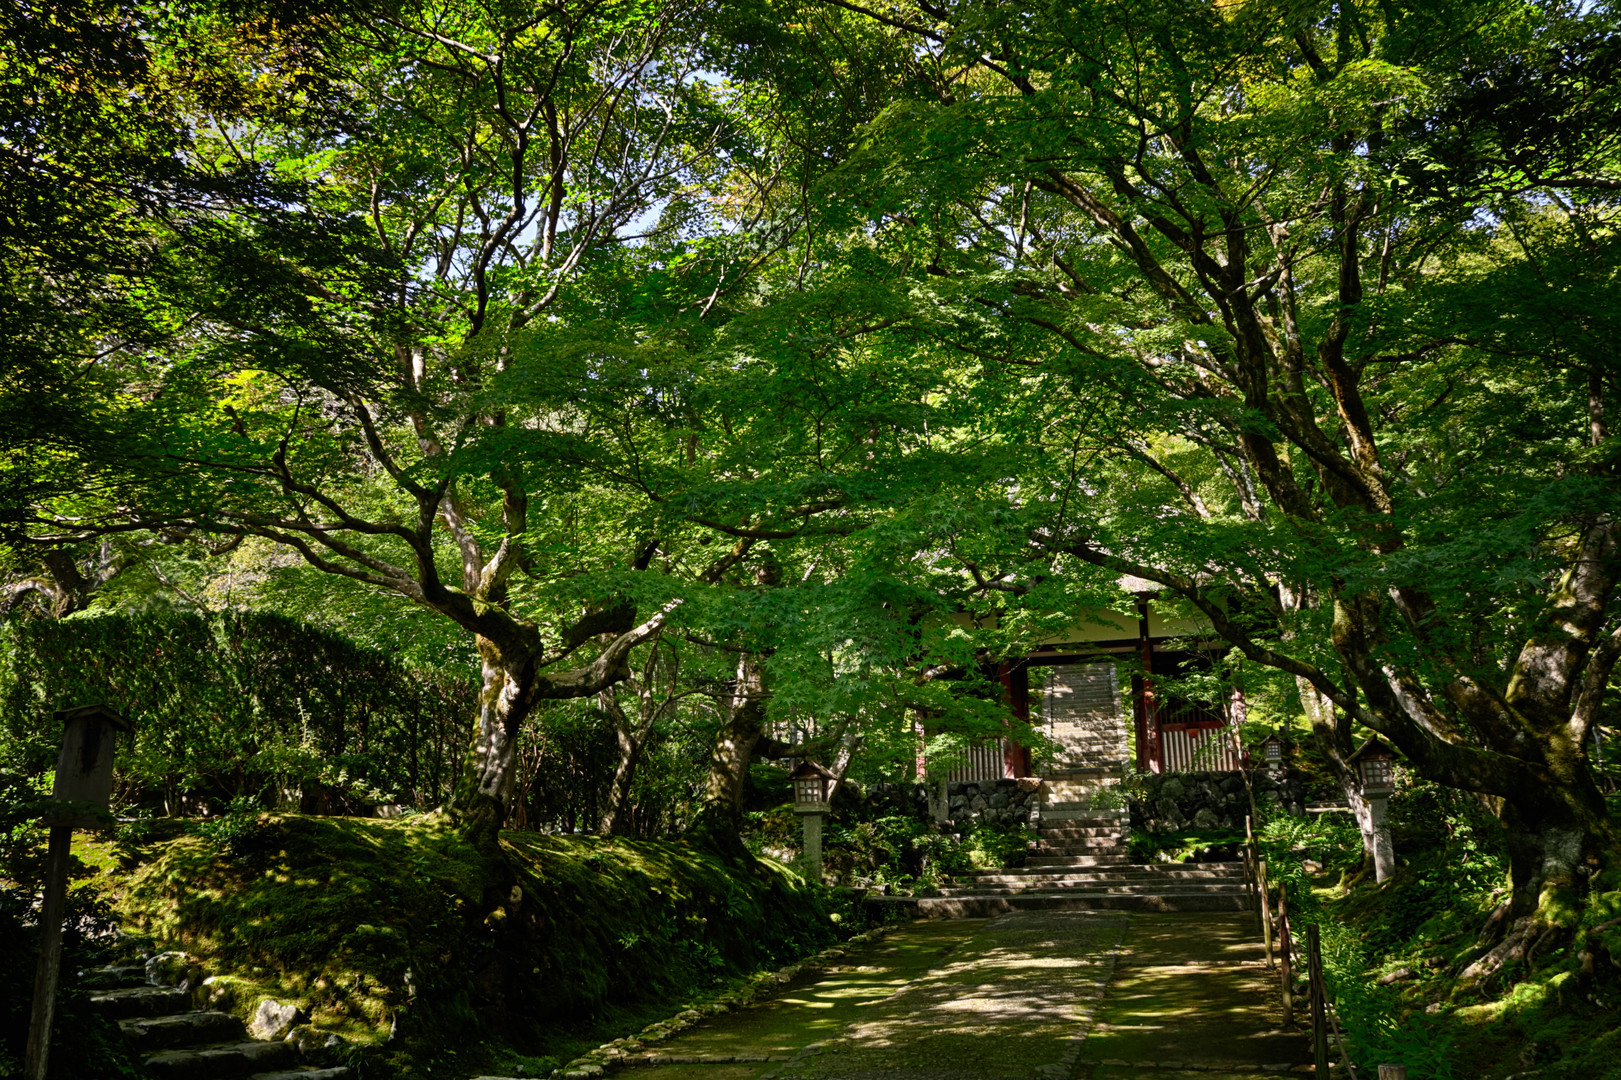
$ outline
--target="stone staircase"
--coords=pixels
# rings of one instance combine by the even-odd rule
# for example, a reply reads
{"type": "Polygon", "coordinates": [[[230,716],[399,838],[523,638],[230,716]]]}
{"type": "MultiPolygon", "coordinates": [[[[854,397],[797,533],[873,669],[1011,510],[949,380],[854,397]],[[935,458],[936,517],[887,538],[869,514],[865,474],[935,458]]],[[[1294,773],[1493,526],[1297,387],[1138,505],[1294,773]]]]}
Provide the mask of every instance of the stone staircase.
{"type": "Polygon", "coordinates": [[[93,970],[91,1007],[116,1020],[128,1041],[142,1059],[147,1073],[160,1080],[346,1080],[352,1075],[347,1067],[320,1068],[304,1064],[295,1041],[251,1039],[242,1021],[226,1012],[194,1009],[190,982],[197,977],[195,969],[177,979],[179,985],[166,985],[170,978],[163,965],[149,962],[143,966],[115,966],[93,970]]]}
{"type": "Polygon", "coordinates": [[[1126,810],[1090,810],[1084,801],[1049,802],[1042,809],[1036,838],[1024,868],[981,872],[941,891],[938,897],[909,898],[906,902],[922,918],[985,917],[1016,910],[1110,910],[1202,912],[1246,910],[1249,906],[1242,863],[1166,864],[1133,864],[1126,845],[1126,810]]]}

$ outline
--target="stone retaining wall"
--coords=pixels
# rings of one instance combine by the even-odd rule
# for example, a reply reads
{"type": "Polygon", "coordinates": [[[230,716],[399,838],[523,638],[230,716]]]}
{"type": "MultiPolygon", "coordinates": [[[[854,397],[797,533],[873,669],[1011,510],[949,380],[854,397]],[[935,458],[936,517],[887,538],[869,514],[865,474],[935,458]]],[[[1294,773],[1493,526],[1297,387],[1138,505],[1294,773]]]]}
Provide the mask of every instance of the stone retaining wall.
{"type": "MultiPolygon", "coordinates": [[[[947,786],[949,818],[954,825],[976,821],[998,824],[1023,824],[1029,821],[1032,807],[1041,801],[1039,781],[1027,778],[971,782],[950,782],[947,786]]],[[[928,786],[921,784],[886,784],[876,786],[868,793],[866,803],[869,808],[886,808],[931,822],[928,786]]]]}
{"type": "MultiPolygon", "coordinates": [[[[1249,806],[1242,775],[1237,772],[1196,771],[1187,773],[1149,774],[1138,779],[1140,793],[1129,798],[1132,828],[1152,832],[1242,830],[1249,806]]],[[[1282,779],[1274,779],[1264,771],[1258,770],[1251,775],[1258,809],[1281,805],[1286,812],[1299,816],[1304,813],[1304,792],[1300,782],[1286,774],[1282,779]]]]}

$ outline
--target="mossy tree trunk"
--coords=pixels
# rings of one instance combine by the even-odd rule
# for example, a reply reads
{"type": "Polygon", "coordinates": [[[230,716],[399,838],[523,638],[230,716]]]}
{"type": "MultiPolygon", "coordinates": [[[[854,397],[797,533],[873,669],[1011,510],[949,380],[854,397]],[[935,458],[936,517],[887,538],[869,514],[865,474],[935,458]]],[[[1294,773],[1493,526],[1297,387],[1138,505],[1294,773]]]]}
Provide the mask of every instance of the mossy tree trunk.
{"type": "Polygon", "coordinates": [[[540,701],[592,696],[630,675],[627,660],[632,649],[657,634],[675,605],[670,605],[637,626],[622,626],[632,618],[625,608],[602,612],[575,625],[572,637],[601,636],[605,643],[595,659],[585,667],[562,671],[541,670],[551,657],[531,628],[512,620],[510,634],[481,634],[476,637],[483,671],[478,713],[460,775],[446,808],[474,833],[494,832],[503,824],[513,792],[519,732],[523,723],[540,701]]]}
{"type": "Polygon", "coordinates": [[[709,846],[724,850],[735,848],[742,821],[743,798],[749,767],[757,746],[765,734],[767,695],[764,673],[758,655],[740,654],[730,692],[724,701],[725,717],[713,743],[705,792],[694,830],[709,846]]]}

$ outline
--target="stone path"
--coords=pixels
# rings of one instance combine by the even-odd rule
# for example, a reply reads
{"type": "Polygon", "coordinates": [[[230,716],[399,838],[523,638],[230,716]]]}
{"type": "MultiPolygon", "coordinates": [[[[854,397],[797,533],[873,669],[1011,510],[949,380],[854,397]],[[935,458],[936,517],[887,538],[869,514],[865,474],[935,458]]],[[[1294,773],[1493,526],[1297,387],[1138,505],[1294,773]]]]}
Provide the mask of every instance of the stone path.
{"type": "Polygon", "coordinates": [[[1294,1070],[1310,1059],[1304,1037],[1280,1031],[1275,999],[1248,916],[1227,914],[1150,915],[1108,911],[1022,911],[991,919],[922,922],[899,930],[826,973],[794,985],[768,1003],[710,1020],[640,1056],[623,1074],[629,1080],[1063,1080],[1253,1080],[1294,1070]]]}

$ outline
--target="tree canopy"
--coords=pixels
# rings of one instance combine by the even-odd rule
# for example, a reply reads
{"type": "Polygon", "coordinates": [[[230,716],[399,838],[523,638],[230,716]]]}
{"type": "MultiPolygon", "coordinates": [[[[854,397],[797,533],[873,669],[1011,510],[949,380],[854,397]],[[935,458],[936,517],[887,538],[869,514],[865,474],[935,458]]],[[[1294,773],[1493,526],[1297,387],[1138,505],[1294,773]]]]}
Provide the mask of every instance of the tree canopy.
{"type": "MultiPolygon", "coordinates": [[[[900,746],[910,709],[986,722],[999,707],[968,685],[982,667],[1125,597],[1121,575],[1145,579],[1200,612],[1245,663],[1282,677],[1341,768],[1358,731],[1382,732],[1425,776],[1499,800],[1516,845],[1516,902],[1523,911],[1616,849],[1588,758],[1621,647],[1612,601],[1619,572],[1615,436],[1617,25],[1611,6],[1538,3],[936,4],[845,0],[425,5],[388,0],[338,20],[292,3],[155,10],[139,31],[92,5],[63,40],[110,58],[90,83],[108,102],[150,84],[162,109],[96,112],[104,125],[137,125],[142,155],[74,166],[123,180],[78,219],[151,272],[61,271],[93,243],[8,263],[8,299],[73,335],[30,332],[4,403],[38,427],[5,448],[18,550],[78,551],[113,534],[222,545],[269,541],[335,578],[393,595],[474,641],[484,680],[456,810],[473,820],[501,820],[526,718],[548,700],[595,699],[636,739],[617,684],[657,713],[651,650],[683,642],[705,658],[681,667],[722,703],[711,795],[728,805],[769,715],[816,716],[900,746]],[[146,212],[152,174],[210,193],[194,213],[146,212]],[[85,395],[63,395],[76,356],[99,351],[85,395]],[[86,281],[113,298],[84,320],[86,281]],[[963,633],[932,632],[946,613],[967,614],[963,633]]],[[[43,130],[42,145],[68,147],[80,136],[43,130]]]]}

